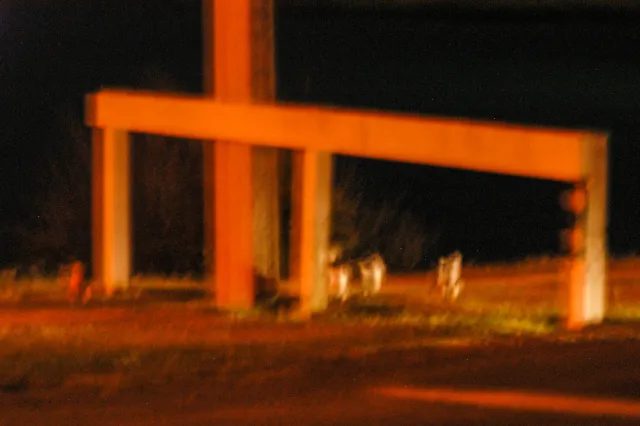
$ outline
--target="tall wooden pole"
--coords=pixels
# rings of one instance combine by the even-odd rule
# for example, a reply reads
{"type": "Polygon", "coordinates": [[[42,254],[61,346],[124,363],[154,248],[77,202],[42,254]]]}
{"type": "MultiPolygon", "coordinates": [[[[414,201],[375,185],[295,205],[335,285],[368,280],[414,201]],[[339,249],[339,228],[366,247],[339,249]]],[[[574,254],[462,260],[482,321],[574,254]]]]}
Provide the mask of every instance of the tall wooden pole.
{"type": "MultiPolygon", "coordinates": [[[[280,238],[279,155],[276,149],[258,148],[218,140],[215,144],[205,143],[204,152],[205,234],[205,267],[209,276],[215,275],[216,302],[223,307],[249,307],[254,303],[254,279],[256,274],[271,279],[278,279],[280,271],[280,238]]],[[[272,102],[275,97],[275,78],[273,0],[203,0],[204,89],[207,94],[226,101],[245,102],[272,102]]]]}
{"type": "Polygon", "coordinates": [[[125,289],[129,284],[131,272],[131,242],[130,171],[130,147],[129,136],[126,131],[110,128],[93,130],[92,153],[92,259],[93,278],[97,285],[109,297],[117,291],[125,289]]]}
{"type": "Polygon", "coordinates": [[[606,306],[607,218],[607,140],[605,136],[592,136],[585,138],[582,144],[582,152],[583,180],[575,185],[573,189],[564,194],[562,201],[563,208],[572,214],[575,219],[565,236],[565,242],[569,250],[567,303],[567,328],[572,329],[579,329],[588,324],[600,323],[604,318],[606,306]]]}
{"type": "Polygon", "coordinates": [[[313,150],[294,152],[294,179],[300,182],[294,195],[293,213],[296,217],[293,238],[299,242],[296,246],[296,251],[298,264],[294,266],[293,273],[297,275],[300,287],[300,315],[309,318],[312,314],[324,311],[328,304],[328,248],[330,233],[332,173],[332,154],[313,150]]]}

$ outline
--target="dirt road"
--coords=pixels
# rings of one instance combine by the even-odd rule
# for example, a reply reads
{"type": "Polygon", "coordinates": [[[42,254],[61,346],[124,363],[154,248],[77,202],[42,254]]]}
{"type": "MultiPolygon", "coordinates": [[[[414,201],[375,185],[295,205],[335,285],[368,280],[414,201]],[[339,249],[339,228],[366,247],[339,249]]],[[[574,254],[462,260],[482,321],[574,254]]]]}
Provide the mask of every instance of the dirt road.
{"type": "Polygon", "coordinates": [[[359,424],[512,425],[636,425],[640,420],[640,364],[636,362],[640,347],[637,341],[612,341],[569,343],[527,342],[473,346],[464,345],[406,350],[381,351],[370,355],[322,360],[316,358],[295,360],[287,366],[276,363],[271,371],[259,368],[255,372],[222,377],[208,374],[205,364],[199,366],[201,373],[198,377],[191,376],[164,383],[149,382],[105,391],[105,383],[82,383],[54,390],[4,394],[0,400],[0,425],[191,425],[355,425],[359,424]],[[418,390],[432,396],[423,400],[388,395],[389,388],[418,390]],[[476,395],[465,399],[460,392],[473,390],[476,395]],[[537,404],[531,404],[531,392],[539,394],[537,404]]]}
{"type": "Polygon", "coordinates": [[[214,425],[436,424],[440,425],[575,424],[579,425],[636,424],[640,421],[640,362],[640,329],[636,326],[608,326],[579,334],[563,333],[538,338],[459,336],[450,331],[414,326],[317,321],[309,324],[258,320],[234,320],[205,310],[163,306],[139,308],[42,309],[9,309],[0,311],[0,425],[214,425]]]}

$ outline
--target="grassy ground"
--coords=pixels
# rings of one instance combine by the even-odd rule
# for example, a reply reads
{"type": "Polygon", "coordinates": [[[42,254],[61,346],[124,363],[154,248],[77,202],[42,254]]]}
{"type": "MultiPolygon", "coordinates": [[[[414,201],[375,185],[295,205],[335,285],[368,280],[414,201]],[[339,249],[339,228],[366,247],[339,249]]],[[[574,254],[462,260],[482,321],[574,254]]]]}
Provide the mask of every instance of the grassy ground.
{"type": "MultiPolygon", "coordinates": [[[[125,386],[135,386],[142,383],[168,384],[175,380],[193,380],[203,376],[225,379],[240,377],[246,380],[286,374],[318,361],[336,362],[342,359],[363,359],[374,354],[425,347],[482,345],[503,343],[512,344],[527,338],[593,338],[607,336],[597,329],[581,335],[555,331],[552,323],[543,319],[517,318],[504,311],[480,316],[451,312],[428,313],[404,312],[377,314],[370,310],[366,313],[355,311],[334,312],[311,323],[281,320],[258,314],[241,320],[229,315],[212,312],[202,307],[166,306],[135,308],[25,309],[5,310],[0,317],[0,392],[21,392],[39,389],[87,386],[109,393],[125,386]]],[[[640,330],[633,327],[624,327],[623,338],[640,338],[640,330]]]]}
{"type": "Polygon", "coordinates": [[[0,312],[0,392],[18,392],[39,388],[88,386],[108,393],[123,386],[134,386],[138,383],[166,383],[186,377],[251,378],[290,373],[315,360],[339,360],[345,358],[364,358],[373,353],[428,346],[477,345],[516,342],[520,339],[551,339],[640,338],[640,289],[635,277],[640,263],[636,258],[612,263],[610,270],[610,303],[605,326],[593,328],[579,334],[564,332],[561,327],[562,305],[559,301],[557,265],[550,261],[511,266],[466,268],[467,287],[456,305],[444,305],[429,291],[425,274],[392,277],[383,295],[373,299],[356,299],[344,305],[332,305],[326,313],[309,323],[278,315],[273,306],[263,306],[252,311],[232,314],[217,312],[203,295],[203,284],[187,280],[138,278],[132,282],[132,290],[119,300],[71,309],[64,304],[64,282],[40,280],[0,283],[0,298],[6,305],[0,312]],[[177,303],[166,296],[174,292],[190,295],[177,303]],[[39,309],[37,301],[59,302],[39,309]]]}

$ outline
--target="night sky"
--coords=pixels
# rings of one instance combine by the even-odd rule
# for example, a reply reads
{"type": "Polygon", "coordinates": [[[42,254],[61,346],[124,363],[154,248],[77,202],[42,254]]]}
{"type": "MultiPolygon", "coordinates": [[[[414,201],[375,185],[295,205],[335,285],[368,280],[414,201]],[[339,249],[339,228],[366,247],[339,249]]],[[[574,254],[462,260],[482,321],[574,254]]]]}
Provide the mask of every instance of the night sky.
{"type": "MultiPolygon", "coordinates": [[[[277,10],[278,98],[286,102],[307,102],[531,124],[599,129],[611,132],[610,249],[616,253],[626,253],[640,249],[640,225],[635,217],[640,209],[638,160],[640,153],[640,19],[636,13],[581,12],[576,7],[547,14],[542,8],[516,12],[491,7],[481,13],[466,9],[379,9],[295,8],[284,4],[301,2],[287,0],[277,10]]],[[[40,185],[46,154],[62,133],[56,112],[67,107],[81,117],[83,94],[103,87],[139,87],[143,70],[153,66],[173,76],[184,91],[198,92],[202,87],[200,1],[137,1],[49,2],[0,0],[0,221],[6,228],[25,219],[40,185]]],[[[556,198],[563,184],[542,181],[421,166],[339,159],[339,165],[356,164],[368,183],[370,201],[406,189],[409,195],[404,203],[423,217],[428,226],[442,233],[440,251],[460,248],[466,256],[480,260],[504,259],[557,251],[559,230],[565,222],[556,198]]]]}

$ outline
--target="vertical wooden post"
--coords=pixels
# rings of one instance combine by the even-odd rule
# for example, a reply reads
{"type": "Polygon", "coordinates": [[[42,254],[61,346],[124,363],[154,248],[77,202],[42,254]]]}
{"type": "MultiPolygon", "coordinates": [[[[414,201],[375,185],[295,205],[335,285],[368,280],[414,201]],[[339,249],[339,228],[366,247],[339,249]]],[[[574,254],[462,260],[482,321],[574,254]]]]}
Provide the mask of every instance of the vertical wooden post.
{"type": "Polygon", "coordinates": [[[607,137],[603,135],[593,135],[583,142],[585,169],[587,177],[587,202],[585,222],[585,261],[586,259],[584,304],[585,316],[585,322],[590,324],[599,323],[604,319],[606,304],[606,287],[607,237],[608,193],[607,189],[608,179],[608,148],[607,137]]]}
{"type": "MultiPolygon", "coordinates": [[[[257,274],[269,280],[280,280],[281,264],[281,216],[280,171],[283,153],[276,148],[254,147],[252,153],[254,212],[254,267],[257,274]]],[[[249,100],[265,103],[275,102],[276,94],[276,68],[275,64],[274,17],[275,9],[274,0],[250,0],[250,52],[251,92],[249,100]]]]}
{"type": "Polygon", "coordinates": [[[302,222],[302,216],[303,176],[304,156],[302,151],[293,151],[291,157],[291,207],[289,237],[289,269],[288,273],[289,281],[294,285],[300,285],[301,273],[301,264],[302,222]]]}
{"type": "MultiPolygon", "coordinates": [[[[214,275],[215,271],[215,213],[214,204],[215,196],[214,145],[214,141],[203,141],[202,149],[203,155],[203,231],[203,264],[205,280],[209,283],[209,287],[215,291],[214,275]]],[[[212,98],[215,96],[215,84],[214,63],[215,59],[214,46],[214,30],[213,26],[214,16],[214,0],[202,0],[202,37],[203,49],[202,56],[203,78],[203,90],[205,95],[212,98]]]]}
{"type": "Polygon", "coordinates": [[[116,290],[125,289],[129,283],[131,272],[131,217],[130,194],[130,144],[127,132],[114,129],[93,129],[92,161],[92,226],[93,274],[94,282],[110,297],[116,290]]]}
{"type": "MultiPolygon", "coordinates": [[[[585,324],[586,259],[585,256],[585,235],[584,216],[586,212],[582,206],[579,211],[574,212],[577,218],[572,228],[568,231],[567,238],[569,239],[570,247],[568,270],[568,290],[566,294],[568,298],[566,325],[568,329],[576,330],[582,328],[585,324]]],[[[570,198],[580,200],[584,199],[586,204],[586,195],[584,189],[579,186],[569,192],[570,198]]]]}
{"type": "MultiPolygon", "coordinates": [[[[251,145],[242,145],[227,141],[216,141],[214,147],[214,186],[215,289],[216,305],[222,308],[251,308],[254,303],[253,248],[252,179],[251,145]]],[[[248,0],[233,1],[215,0],[211,8],[212,16],[204,17],[213,23],[213,38],[204,42],[213,50],[214,66],[213,75],[215,97],[227,101],[245,101],[251,98],[251,63],[250,4],[248,0]]]]}
{"type": "Polygon", "coordinates": [[[253,261],[253,230],[251,168],[251,146],[236,144],[224,141],[216,141],[215,146],[214,163],[215,181],[215,298],[218,307],[230,309],[247,309],[252,307],[255,301],[253,261]]]}
{"type": "Polygon", "coordinates": [[[299,266],[300,298],[300,307],[301,315],[308,317],[313,313],[320,312],[326,309],[328,302],[328,293],[327,289],[328,277],[328,249],[331,214],[332,156],[328,153],[322,153],[310,150],[295,154],[303,158],[295,162],[300,166],[301,194],[295,198],[300,202],[298,206],[294,205],[294,214],[299,214],[300,220],[299,266]]]}
{"type": "Polygon", "coordinates": [[[579,329],[588,324],[600,323],[604,318],[606,303],[606,267],[607,247],[606,238],[607,216],[607,139],[602,136],[592,136],[583,141],[582,163],[584,168],[584,180],[576,185],[575,189],[567,194],[563,201],[563,207],[575,214],[576,220],[572,230],[568,233],[566,238],[570,247],[570,258],[568,282],[568,304],[567,329],[579,329]]]}
{"type": "Polygon", "coordinates": [[[268,281],[280,281],[281,263],[281,204],[280,183],[281,151],[271,148],[254,147],[252,156],[253,178],[253,205],[254,269],[256,274],[268,281]]]}
{"type": "MultiPolygon", "coordinates": [[[[277,279],[280,271],[280,252],[279,155],[276,149],[256,148],[231,141],[218,141],[214,143],[206,141],[204,147],[205,239],[205,269],[208,276],[215,274],[216,303],[221,307],[246,308],[254,304],[254,273],[277,279]]],[[[254,100],[271,101],[275,98],[275,78],[273,0],[203,0],[203,43],[204,89],[206,94],[227,101],[249,102],[254,100]]]]}

